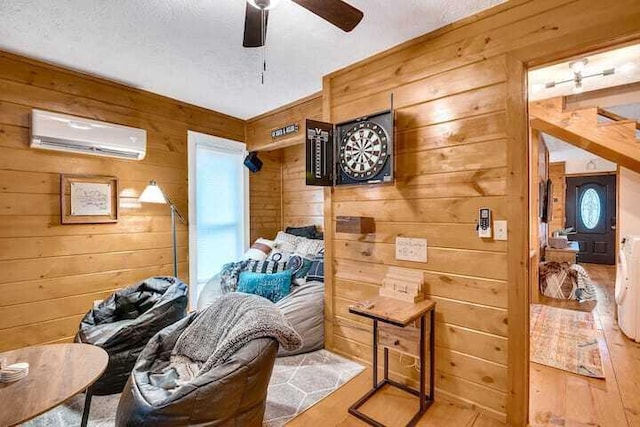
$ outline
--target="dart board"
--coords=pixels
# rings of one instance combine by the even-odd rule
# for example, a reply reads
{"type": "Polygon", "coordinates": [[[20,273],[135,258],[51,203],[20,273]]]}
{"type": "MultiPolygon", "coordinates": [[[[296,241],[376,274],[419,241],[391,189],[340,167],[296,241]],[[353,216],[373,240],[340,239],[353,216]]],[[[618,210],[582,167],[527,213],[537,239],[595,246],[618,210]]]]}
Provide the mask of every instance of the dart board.
{"type": "Polygon", "coordinates": [[[390,182],[393,177],[393,128],[391,111],[338,125],[337,160],[339,171],[336,184],[356,184],[378,182],[390,182]]]}

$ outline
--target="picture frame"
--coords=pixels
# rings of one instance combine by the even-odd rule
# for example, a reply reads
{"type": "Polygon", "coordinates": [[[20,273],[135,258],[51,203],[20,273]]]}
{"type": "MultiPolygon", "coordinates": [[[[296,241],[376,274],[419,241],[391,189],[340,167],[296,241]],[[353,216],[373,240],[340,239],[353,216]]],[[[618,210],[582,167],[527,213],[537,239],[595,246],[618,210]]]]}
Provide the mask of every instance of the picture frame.
{"type": "Polygon", "coordinates": [[[118,222],[119,206],[118,179],[113,176],[89,175],[78,175],[60,174],[60,192],[61,224],[87,224],[114,223],[118,222]]]}

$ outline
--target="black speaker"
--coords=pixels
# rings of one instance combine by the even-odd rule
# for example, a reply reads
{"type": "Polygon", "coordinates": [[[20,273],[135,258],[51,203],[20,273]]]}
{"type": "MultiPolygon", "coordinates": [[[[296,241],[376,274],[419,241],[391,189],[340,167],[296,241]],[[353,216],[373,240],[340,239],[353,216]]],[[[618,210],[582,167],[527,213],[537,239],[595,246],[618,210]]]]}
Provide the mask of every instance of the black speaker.
{"type": "Polygon", "coordinates": [[[258,153],[254,151],[248,154],[244,160],[244,164],[251,172],[255,173],[261,170],[263,163],[258,157],[258,153]]]}

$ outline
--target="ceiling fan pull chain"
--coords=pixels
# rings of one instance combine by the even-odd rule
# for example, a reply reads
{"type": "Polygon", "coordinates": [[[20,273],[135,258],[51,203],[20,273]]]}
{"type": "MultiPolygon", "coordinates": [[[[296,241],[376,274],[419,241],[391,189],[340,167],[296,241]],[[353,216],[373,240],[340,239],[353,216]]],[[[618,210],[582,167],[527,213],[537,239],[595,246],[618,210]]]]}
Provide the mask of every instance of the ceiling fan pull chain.
{"type": "Polygon", "coordinates": [[[261,84],[264,85],[266,68],[266,14],[264,8],[261,11],[261,30],[262,52],[262,63],[261,80],[261,84]]]}

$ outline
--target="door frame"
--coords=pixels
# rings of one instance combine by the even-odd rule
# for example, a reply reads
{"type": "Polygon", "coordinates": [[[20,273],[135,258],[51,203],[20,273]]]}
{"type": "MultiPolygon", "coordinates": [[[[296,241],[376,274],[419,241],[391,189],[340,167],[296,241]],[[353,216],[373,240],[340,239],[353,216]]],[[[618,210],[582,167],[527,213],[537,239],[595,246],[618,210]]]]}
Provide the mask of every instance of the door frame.
{"type": "MultiPolygon", "coordinates": [[[[529,289],[520,297],[526,300],[524,310],[527,319],[521,319],[526,325],[526,344],[518,343],[512,344],[513,334],[509,334],[510,341],[509,352],[513,346],[519,347],[519,355],[526,351],[526,371],[524,375],[526,379],[526,390],[517,390],[517,384],[511,383],[511,388],[516,390],[517,397],[511,397],[508,402],[508,408],[518,409],[516,415],[508,414],[508,424],[513,426],[515,422],[530,421],[529,401],[531,384],[529,372],[530,364],[529,355],[530,333],[529,326],[530,308],[531,304],[536,302],[532,296],[531,281],[533,276],[539,276],[538,266],[532,264],[534,259],[539,259],[540,253],[536,258],[530,250],[525,258],[521,258],[526,266],[526,278],[529,289]]],[[[551,45],[538,55],[526,56],[522,60],[525,75],[531,68],[540,68],[582,56],[630,45],[640,43],[640,29],[634,33],[624,37],[613,37],[608,40],[593,41],[584,46],[571,48],[563,51],[555,51],[551,45]]],[[[528,89],[525,84],[523,97],[525,106],[522,112],[526,118],[525,125],[527,133],[526,141],[527,171],[527,201],[530,201],[531,192],[538,189],[530,186],[530,167],[532,159],[531,150],[534,142],[532,136],[534,129],[529,123],[528,98],[528,89]]],[[[616,268],[620,242],[620,166],[617,165],[616,171],[604,171],[600,173],[590,173],[586,175],[616,175],[616,254],[616,268]]],[[[531,235],[531,218],[533,206],[529,203],[527,217],[527,233],[525,239],[528,245],[531,235]]],[[[510,306],[510,310],[523,310],[522,300],[514,307],[510,306]]],[[[517,258],[518,254],[509,254],[510,266],[513,256],[517,258]]],[[[566,176],[578,176],[584,174],[571,174],[566,176]]],[[[508,324],[513,325],[510,315],[508,324]]],[[[510,352],[509,363],[513,360],[510,352]]],[[[513,276],[509,275],[509,282],[513,276]]]]}
{"type": "MultiPolygon", "coordinates": [[[[196,208],[195,210],[197,184],[196,179],[196,145],[204,145],[220,149],[246,154],[246,144],[241,142],[226,139],[216,136],[206,134],[189,130],[187,131],[188,183],[188,216],[189,252],[188,256],[189,270],[189,282],[196,286],[189,286],[189,311],[194,310],[197,304],[197,232],[196,208]]],[[[250,206],[249,173],[248,169],[244,167],[243,180],[244,206],[243,219],[243,234],[242,238],[245,252],[248,248],[250,243],[250,206]]]]}

